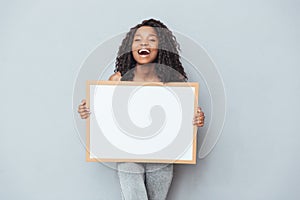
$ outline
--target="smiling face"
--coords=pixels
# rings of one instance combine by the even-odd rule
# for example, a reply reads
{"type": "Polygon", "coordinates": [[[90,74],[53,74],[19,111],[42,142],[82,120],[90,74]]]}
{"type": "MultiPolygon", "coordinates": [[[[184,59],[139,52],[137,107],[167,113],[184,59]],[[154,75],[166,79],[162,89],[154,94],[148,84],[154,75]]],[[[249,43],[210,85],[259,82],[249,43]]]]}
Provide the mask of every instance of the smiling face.
{"type": "Polygon", "coordinates": [[[153,62],[156,58],[158,53],[158,37],[156,32],[155,29],[149,26],[143,26],[139,28],[138,28],[134,36],[132,44],[132,53],[135,60],[138,64],[145,64],[153,62]]]}

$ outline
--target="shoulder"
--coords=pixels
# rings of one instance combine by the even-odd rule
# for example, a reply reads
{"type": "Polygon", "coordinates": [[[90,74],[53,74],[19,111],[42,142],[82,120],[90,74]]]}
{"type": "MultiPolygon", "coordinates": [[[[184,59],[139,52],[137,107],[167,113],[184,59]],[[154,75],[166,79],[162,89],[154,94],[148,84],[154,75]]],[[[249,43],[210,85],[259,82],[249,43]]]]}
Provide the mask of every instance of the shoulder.
{"type": "Polygon", "coordinates": [[[187,79],[185,78],[186,77],[180,74],[178,77],[178,82],[187,82],[187,79]]]}
{"type": "Polygon", "coordinates": [[[109,81],[120,81],[122,77],[120,72],[117,72],[115,73],[109,77],[109,81]]]}

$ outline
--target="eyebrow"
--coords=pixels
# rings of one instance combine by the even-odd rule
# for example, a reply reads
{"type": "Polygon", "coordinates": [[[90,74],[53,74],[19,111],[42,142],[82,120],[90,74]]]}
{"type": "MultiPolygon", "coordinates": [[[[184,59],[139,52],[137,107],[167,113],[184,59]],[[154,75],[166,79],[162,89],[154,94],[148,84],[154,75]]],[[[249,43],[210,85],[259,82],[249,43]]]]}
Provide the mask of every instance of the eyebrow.
{"type": "MultiPolygon", "coordinates": [[[[149,36],[156,36],[157,38],[157,35],[155,34],[149,34],[149,36]]],[[[140,34],[136,34],[135,36],[142,36],[140,34]]]]}

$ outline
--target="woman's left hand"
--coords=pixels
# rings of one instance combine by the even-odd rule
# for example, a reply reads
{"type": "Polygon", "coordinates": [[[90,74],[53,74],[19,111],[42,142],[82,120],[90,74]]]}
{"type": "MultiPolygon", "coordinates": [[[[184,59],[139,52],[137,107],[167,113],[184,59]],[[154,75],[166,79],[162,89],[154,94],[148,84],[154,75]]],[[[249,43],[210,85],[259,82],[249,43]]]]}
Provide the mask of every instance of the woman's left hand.
{"type": "Polygon", "coordinates": [[[204,121],[205,117],[203,112],[202,111],[200,107],[199,108],[198,106],[197,111],[194,117],[193,121],[193,125],[195,125],[199,127],[203,127],[204,125],[204,121]]]}

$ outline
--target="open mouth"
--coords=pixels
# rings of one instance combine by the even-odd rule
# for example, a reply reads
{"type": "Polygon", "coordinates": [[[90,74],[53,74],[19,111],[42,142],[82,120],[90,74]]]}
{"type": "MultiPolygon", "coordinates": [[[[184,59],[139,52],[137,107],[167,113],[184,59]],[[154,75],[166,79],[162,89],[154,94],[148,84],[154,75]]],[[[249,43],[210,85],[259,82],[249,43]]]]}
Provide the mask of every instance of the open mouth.
{"type": "Polygon", "coordinates": [[[148,49],[140,49],[139,51],[138,49],[138,54],[141,55],[149,55],[150,54],[150,50],[148,49]]]}

